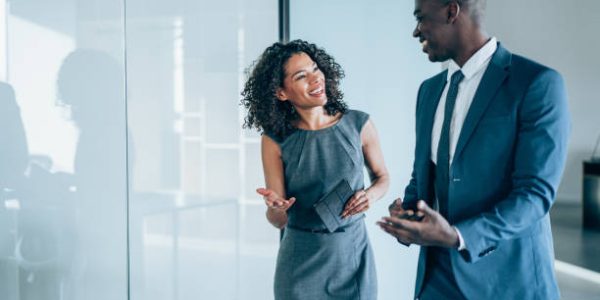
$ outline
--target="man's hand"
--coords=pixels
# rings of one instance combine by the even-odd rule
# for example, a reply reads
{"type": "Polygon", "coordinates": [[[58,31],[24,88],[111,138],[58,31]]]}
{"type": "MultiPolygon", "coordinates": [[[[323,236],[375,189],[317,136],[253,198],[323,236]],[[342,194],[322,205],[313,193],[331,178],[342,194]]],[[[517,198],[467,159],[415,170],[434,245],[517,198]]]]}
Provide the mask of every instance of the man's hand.
{"type": "MultiPolygon", "coordinates": [[[[388,206],[388,212],[389,210],[390,217],[397,217],[405,219],[410,219],[416,216],[414,211],[412,210],[404,210],[403,206],[403,202],[401,198],[398,198],[388,206]]],[[[410,243],[404,242],[398,238],[397,237],[397,241],[402,244],[406,246],[410,246],[410,243]]]]}
{"type": "Polygon", "coordinates": [[[403,210],[402,203],[403,203],[401,198],[398,198],[388,206],[388,210],[391,216],[399,215],[404,213],[404,208],[403,210]]]}
{"type": "Polygon", "coordinates": [[[395,202],[394,207],[390,206],[390,217],[384,217],[377,223],[384,231],[398,239],[398,241],[406,245],[413,243],[424,246],[438,246],[450,248],[456,248],[459,244],[459,239],[456,231],[439,213],[432,209],[422,200],[418,201],[416,216],[423,215],[422,221],[413,221],[406,218],[409,213],[401,208],[401,200],[395,202]]]}

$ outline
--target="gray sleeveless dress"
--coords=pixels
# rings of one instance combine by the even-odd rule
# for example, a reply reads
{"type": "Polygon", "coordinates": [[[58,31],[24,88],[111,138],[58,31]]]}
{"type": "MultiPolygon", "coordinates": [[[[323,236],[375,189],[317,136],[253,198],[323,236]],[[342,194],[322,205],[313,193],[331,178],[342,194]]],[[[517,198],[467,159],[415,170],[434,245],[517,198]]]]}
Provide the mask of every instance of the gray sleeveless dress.
{"type": "Polygon", "coordinates": [[[377,298],[377,281],[374,260],[364,222],[364,214],[352,216],[343,226],[332,233],[328,233],[325,226],[313,208],[313,204],[336,186],[341,180],[346,179],[354,191],[364,188],[363,168],[364,164],[360,133],[369,116],[364,112],[348,110],[334,126],[314,131],[298,129],[284,139],[273,139],[281,146],[287,197],[296,197],[296,202],[288,211],[288,222],[281,241],[277,261],[274,286],[275,300],[320,300],[329,299],[350,300],[355,299],[368,300],[377,298]]]}

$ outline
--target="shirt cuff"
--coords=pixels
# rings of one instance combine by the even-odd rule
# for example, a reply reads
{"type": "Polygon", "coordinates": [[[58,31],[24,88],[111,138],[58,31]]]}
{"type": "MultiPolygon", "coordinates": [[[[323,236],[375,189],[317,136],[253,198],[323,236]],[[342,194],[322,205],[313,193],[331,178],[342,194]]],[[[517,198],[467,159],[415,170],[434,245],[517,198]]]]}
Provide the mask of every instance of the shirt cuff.
{"type": "Polygon", "coordinates": [[[457,234],[459,239],[459,242],[458,251],[461,251],[466,249],[466,246],[463,238],[460,232],[457,227],[453,226],[453,227],[457,234]]]}

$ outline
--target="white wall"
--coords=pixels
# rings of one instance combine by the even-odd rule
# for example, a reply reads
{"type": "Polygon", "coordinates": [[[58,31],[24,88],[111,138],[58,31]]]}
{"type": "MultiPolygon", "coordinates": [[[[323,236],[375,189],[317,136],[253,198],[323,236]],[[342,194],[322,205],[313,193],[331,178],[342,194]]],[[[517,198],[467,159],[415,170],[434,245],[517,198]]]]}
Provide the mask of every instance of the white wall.
{"type": "MultiPolygon", "coordinates": [[[[414,107],[416,92],[421,81],[439,71],[441,66],[427,61],[415,39],[411,35],[414,28],[413,1],[376,1],[347,0],[313,1],[291,1],[291,38],[306,39],[326,48],[347,71],[343,87],[349,104],[370,113],[379,131],[387,164],[392,176],[392,184],[389,195],[367,215],[377,263],[381,299],[409,299],[412,293],[416,261],[416,248],[404,249],[392,241],[372,224],[384,213],[388,202],[400,194],[408,180],[414,142],[414,107]]],[[[558,196],[559,201],[581,201],[581,161],[589,158],[600,131],[597,115],[600,109],[596,88],[600,83],[600,77],[597,73],[600,68],[600,40],[596,31],[600,26],[600,2],[593,0],[577,1],[543,0],[511,1],[488,1],[486,25],[489,33],[497,37],[508,49],[531,58],[556,69],[564,75],[567,84],[573,127],[567,164],[558,196]]]]}
{"type": "Polygon", "coordinates": [[[567,86],[572,123],[572,131],[566,168],[557,199],[561,201],[572,202],[581,201],[582,183],[582,160],[590,158],[596,141],[600,133],[600,123],[597,118],[600,111],[600,100],[598,94],[600,62],[600,39],[598,39],[598,28],[600,28],[600,2],[595,0],[566,1],[556,0],[531,0],[525,1],[505,0],[503,1],[488,1],[486,26],[488,33],[495,36],[510,50],[558,70],[563,76],[567,86]]]}
{"type": "Polygon", "coordinates": [[[387,215],[387,205],[397,197],[402,197],[411,172],[414,152],[414,114],[417,90],[421,82],[441,70],[441,65],[430,63],[421,51],[419,42],[411,36],[415,25],[412,1],[382,0],[374,1],[358,0],[333,0],[325,1],[291,1],[291,39],[300,38],[316,43],[334,56],[347,73],[342,86],[345,97],[351,108],[362,110],[369,113],[379,132],[385,158],[392,180],[388,194],[367,213],[367,225],[375,255],[379,286],[379,299],[412,299],[418,254],[418,247],[404,248],[374,224],[382,216],[387,215]]]}
{"type": "MultiPolygon", "coordinates": [[[[485,26],[489,34],[495,36],[510,50],[556,69],[564,76],[567,85],[572,123],[572,131],[566,168],[558,193],[557,200],[569,202],[581,201],[582,161],[591,157],[594,146],[600,134],[600,127],[596,117],[600,109],[600,102],[595,88],[600,84],[600,58],[600,41],[597,37],[597,30],[600,26],[600,2],[593,0],[585,0],[573,2],[556,0],[501,1],[487,1],[485,26]]],[[[370,101],[369,111],[377,102],[365,100],[366,80],[356,80],[357,74],[351,73],[357,67],[359,74],[365,73],[364,64],[373,63],[373,57],[363,61],[357,58],[365,56],[364,49],[374,49],[376,60],[389,59],[391,65],[398,59],[415,56],[417,60],[405,60],[409,63],[401,69],[392,78],[416,74],[413,69],[422,70],[416,63],[424,60],[416,44],[409,36],[413,25],[412,10],[413,2],[399,3],[384,1],[368,4],[364,1],[292,1],[292,37],[305,37],[321,44],[334,52],[348,72],[345,88],[347,96],[358,98],[362,101],[370,101]],[[388,45],[403,38],[407,44],[388,45]],[[312,16],[319,16],[319,22],[310,21],[312,16]],[[407,22],[404,30],[399,27],[400,22],[407,22]],[[381,51],[388,51],[389,55],[382,55],[381,51]],[[405,13],[398,11],[401,5],[405,13]],[[342,60],[347,56],[347,64],[342,60]]],[[[380,82],[387,79],[372,71],[371,78],[380,82]]],[[[402,91],[412,97],[401,97],[412,101],[416,89],[402,91]]],[[[370,88],[370,98],[381,90],[370,88]]],[[[390,84],[382,82],[381,86],[397,87],[399,83],[390,84]]],[[[413,75],[416,81],[426,77],[413,75]]],[[[347,98],[353,104],[358,99],[347,98]]],[[[411,113],[412,106],[404,106],[411,113]]]]}

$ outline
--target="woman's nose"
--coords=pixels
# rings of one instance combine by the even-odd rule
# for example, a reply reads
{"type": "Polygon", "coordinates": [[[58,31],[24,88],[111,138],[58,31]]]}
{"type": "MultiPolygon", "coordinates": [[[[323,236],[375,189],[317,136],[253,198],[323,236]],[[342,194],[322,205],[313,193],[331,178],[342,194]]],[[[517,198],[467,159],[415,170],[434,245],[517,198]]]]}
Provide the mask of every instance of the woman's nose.
{"type": "Polygon", "coordinates": [[[308,82],[313,83],[315,83],[319,81],[320,80],[322,76],[319,75],[321,74],[311,74],[309,78],[311,80],[308,82]]]}

